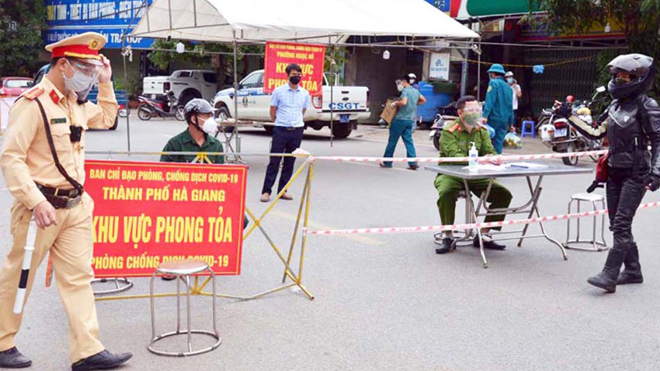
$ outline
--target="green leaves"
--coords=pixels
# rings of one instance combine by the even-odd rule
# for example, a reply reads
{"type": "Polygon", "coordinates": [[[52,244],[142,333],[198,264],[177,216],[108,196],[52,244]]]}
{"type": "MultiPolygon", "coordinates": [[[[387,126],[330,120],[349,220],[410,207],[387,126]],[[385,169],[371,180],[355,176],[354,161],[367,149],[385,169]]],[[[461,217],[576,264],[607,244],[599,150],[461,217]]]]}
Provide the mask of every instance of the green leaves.
{"type": "MultiPolygon", "coordinates": [[[[533,21],[546,23],[551,30],[557,33],[568,34],[581,33],[597,25],[604,27],[609,22],[615,22],[622,26],[627,44],[629,50],[620,50],[616,52],[601,52],[603,60],[623,53],[641,53],[653,57],[656,61],[656,68],[660,66],[657,62],[660,61],[660,0],[530,0],[530,10],[533,3],[537,3],[542,11],[548,12],[544,18],[537,18],[533,21]]],[[[659,68],[654,89],[654,95],[660,96],[660,70],[659,68]]],[[[608,61],[600,61],[599,67],[604,67],[608,61]]],[[[531,19],[531,12],[527,19],[531,19]]]]}
{"type": "Polygon", "coordinates": [[[27,76],[41,64],[38,57],[44,46],[41,36],[41,31],[45,26],[45,9],[43,0],[0,0],[0,76],[27,76]]]}

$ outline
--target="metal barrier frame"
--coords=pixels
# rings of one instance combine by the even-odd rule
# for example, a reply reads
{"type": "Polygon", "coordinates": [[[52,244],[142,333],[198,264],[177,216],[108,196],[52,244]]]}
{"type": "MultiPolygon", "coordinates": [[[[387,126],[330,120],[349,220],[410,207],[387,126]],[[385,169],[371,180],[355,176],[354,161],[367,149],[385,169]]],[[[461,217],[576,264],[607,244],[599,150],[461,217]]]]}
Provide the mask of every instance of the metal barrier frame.
{"type": "MultiPolygon", "coordinates": [[[[258,227],[284,266],[284,276],[281,285],[272,289],[252,295],[244,296],[224,294],[215,294],[216,297],[241,301],[247,301],[256,299],[297,286],[309,300],[314,300],[314,295],[303,285],[302,276],[306,249],[307,237],[304,232],[301,239],[300,260],[297,272],[291,267],[291,262],[296,245],[297,235],[301,229],[302,221],[302,232],[308,229],[311,195],[311,185],[313,180],[314,164],[309,155],[289,154],[268,154],[269,156],[288,157],[302,157],[307,159],[295,172],[289,181],[265,211],[258,217],[246,206],[245,211],[253,222],[251,227],[243,236],[244,242],[258,227]],[[304,186],[290,246],[286,257],[264,228],[262,221],[271,212],[283,195],[290,187],[303,173],[307,169],[304,186]],[[288,277],[292,282],[286,283],[288,277]]],[[[183,155],[195,155],[196,157],[193,162],[200,163],[200,162],[211,163],[208,156],[219,155],[232,155],[227,153],[205,152],[86,152],[90,154],[104,154],[109,156],[122,154],[133,155],[166,155],[170,154],[183,155]]],[[[201,282],[199,276],[195,276],[194,282],[190,290],[190,295],[214,296],[214,294],[203,291],[212,278],[208,276],[201,282]]],[[[150,294],[139,294],[137,295],[127,295],[96,297],[95,301],[111,301],[131,299],[150,299],[150,294]]],[[[159,293],[152,296],[156,298],[177,296],[177,293],[159,293]]],[[[52,264],[49,258],[48,266],[52,264]]]]}

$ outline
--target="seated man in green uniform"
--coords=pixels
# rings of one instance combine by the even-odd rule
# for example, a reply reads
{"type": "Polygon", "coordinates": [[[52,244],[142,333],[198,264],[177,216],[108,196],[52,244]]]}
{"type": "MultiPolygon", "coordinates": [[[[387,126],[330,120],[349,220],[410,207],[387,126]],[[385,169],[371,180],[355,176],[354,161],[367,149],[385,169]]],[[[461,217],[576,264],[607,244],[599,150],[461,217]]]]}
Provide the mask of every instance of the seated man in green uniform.
{"type": "MultiPolygon", "coordinates": [[[[185,119],[188,124],[188,128],[176,136],[171,138],[163,149],[163,152],[223,152],[223,145],[214,137],[204,132],[203,127],[206,121],[213,118],[214,110],[210,103],[205,100],[196,98],[189,101],[184,107],[185,119]]],[[[161,155],[160,162],[180,162],[191,163],[197,156],[192,154],[190,155],[161,155]]],[[[208,157],[211,162],[215,164],[224,164],[224,156],[220,155],[212,155],[208,157]]]]}
{"type": "MultiPolygon", "coordinates": [[[[208,101],[201,99],[192,99],[184,106],[185,119],[188,126],[183,132],[171,138],[162,150],[164,152],[212,152],[223,153],[223,146],[215,137],[206,133],[203,129],[203,127],[207,120],[213,120],[214,112],[215,111],[208,101]]],[[[160,160],[162,162],[172,162],[191,163],[196,159],[197,155],[193,154],[187,155],[174,155],[162,154],[160,160]]],[[[220,155],[209,155],[208,158],[213,164],[224,164],[224,156],[220,155]]],[[[176,276],[170,276],[164,275],[161,279],[168,281],[176,279],[176,276]]],[[[213,122],[214,126],[218,125],[213,122]]]]}
{"type": "MultiPolygon", "coordinates": [[[[444,126],[441,138],[441,144],[440,157],[468,157],[469,150],[473,141],[481,157],[493,156],[497,154],[491,142],[489,132],[482,124],[482,110],[475,96],[466,96],[459,99],[456,104],[459,115],[459,119],[444,126]]],[[[439,195],[437,204],[441,219],[443,225],[453,225],[455,218],[455,208],[458,195],[464,188],[463,180],[458,178],[445,175],[438,175],[434,183],[439,195]]],[[[492,187],[487,201],[492,209],[508,208],[512,199],[511,193],[503,186],[495,182],[492,187]]],[[[452,231],[447,231],[442,238],[436,237],[436,244],[443,246],[436,249],[436,253],[443,254],[455,249],[454,237],[452,231]]],[[[487,179],[469,181],[470,190],[476,195],[480,196],[486,189],[489,183],[487,179]]],[[[497,243],[488,236],[489,229],[483,228],[482,233],[484,248],[488,249],[503,250],[505,246],[497,243]]],[[[484,222],[502,221],[505,216],[488,216],[484,222]]],[[[494,158],[483,162],[501,165],[501,159],[494,158]]],[[[474,247],[479,247],[479,241],[476,237],[473,243],[474,247]]]]}

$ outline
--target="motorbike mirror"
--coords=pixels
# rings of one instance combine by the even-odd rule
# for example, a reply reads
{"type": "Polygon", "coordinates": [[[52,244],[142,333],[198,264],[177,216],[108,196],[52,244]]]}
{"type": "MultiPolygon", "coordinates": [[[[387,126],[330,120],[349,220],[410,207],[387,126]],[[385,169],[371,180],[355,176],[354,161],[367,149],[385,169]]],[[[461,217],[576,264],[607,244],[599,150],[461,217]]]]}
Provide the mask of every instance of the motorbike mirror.
{"type": "Polygon", "coordinates": [[[604,93],[606,90],[605,86],[601,86],[599,87],[595,90],[599,93],[604,93]]]}

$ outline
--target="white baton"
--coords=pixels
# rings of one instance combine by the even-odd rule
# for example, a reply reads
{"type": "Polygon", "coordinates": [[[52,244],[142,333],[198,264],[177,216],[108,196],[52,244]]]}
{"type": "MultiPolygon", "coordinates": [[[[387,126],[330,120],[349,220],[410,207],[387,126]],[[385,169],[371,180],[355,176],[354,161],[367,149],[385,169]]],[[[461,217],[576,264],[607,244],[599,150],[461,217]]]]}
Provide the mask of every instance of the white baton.
{"type": "Polygon", "coordinates": [[[31,263],[38,228],[33,220],[31,220],[28,227],[27,238],[21,273],[13,311],[16,314],[21,314],[23,308],[31,263]]]}

